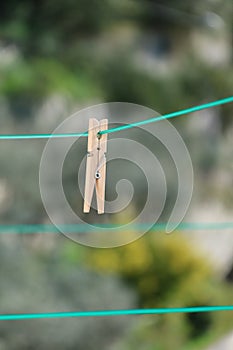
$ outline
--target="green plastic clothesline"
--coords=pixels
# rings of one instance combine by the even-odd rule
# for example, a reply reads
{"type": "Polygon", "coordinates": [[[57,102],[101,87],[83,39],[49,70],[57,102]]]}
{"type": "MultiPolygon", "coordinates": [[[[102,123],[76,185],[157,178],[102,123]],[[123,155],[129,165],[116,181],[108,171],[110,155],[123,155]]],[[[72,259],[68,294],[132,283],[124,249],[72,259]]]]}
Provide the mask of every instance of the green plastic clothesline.
{"type": "MultiPolygon", "coordinates": [[[[156,117],[149,119],[129,124],[124,125],[99,132],[99,134],[108,134],[139,126],[145,125],[150,123],[157,122],[162,120],[169,119],[183,115],[191,113],[205,109],[233,102],[233,96],[231,96],[226,98],[218,100],[208,103],[193,107],[178,111],[162,115],[163,116],[156,117]]],[[[78,137],[88,137],[88,131],[83,133],[73,133],[51,134],[4,134],[0,135],[0,140],[12,140],[33,139],[40,139],[55,138],[78,137]]]]}
{"type": "Polygon", "coordinates": [[[0,140],[15,140],[34,139],[41,139],[56,138],[79,137],[87,137],[88,135],[87,131],[86,133],[73,133],[55,134],[1,134],[0,136],[0,140]]]}
{"type": "Polygon", "coordinates": [[[148,315],[182,313],[210,312],[223,311],[233,311],[233,305],[221,306],[206,306],[194,307],[172,308],[164,308],[142,309],[137,309],[115,310],[103,310],[87,311],[65,312],[38,313],[20,314],[0,314],[0,321],[13,320],[43,319],[60,318],[64,318],[77,317],[81,318],[86,317],[122,316],[133,315],[148,315]]]}
{"type": "MultiPolygon", "coordinates": [[[[87,225],[85,224],[62,224],[57,227],[52,224],[18,224],[14,225],[10,224],[0,224],[0,234],[24,234],[47,233],[59,233],[60,229],[67,232],[74,233],[86,233],[97,232],[103,228],[111,230],[116,228],[120,231],[124,231],[125,229],[124,225],[110,224],[101,224],[94,226],[87,225]]],[[[183,222],[178,225],[177,230],[183,231],[202,230],[228,230],[233,229],[233,222],[206,223],[197,223],[183,222]]],[[[136,230],[141,230],[146,229],[151,226],[150,223],[140,223],[136,224],[132,224],[129,229],[136,230]]],[[[155,223],[150,229],[151,232],[157,232],[165,230],[167,223],[155,223]]]]}
{"type": "Polygon", "coordinates": [[[130,124],[128,124],[114,128],[111,128],[107,130],[101,131],[100,130],[99,134],[108,134],[140,126],[160,121],[167,119],[169,119],[183,115],[199,111],[205,109],[233,102],[233,96],[231,96],[226,98],[218,100],[208,103],[197,106],[182,110],[170,113],[157,117],[156,117],[141,121],[130,124]]]}

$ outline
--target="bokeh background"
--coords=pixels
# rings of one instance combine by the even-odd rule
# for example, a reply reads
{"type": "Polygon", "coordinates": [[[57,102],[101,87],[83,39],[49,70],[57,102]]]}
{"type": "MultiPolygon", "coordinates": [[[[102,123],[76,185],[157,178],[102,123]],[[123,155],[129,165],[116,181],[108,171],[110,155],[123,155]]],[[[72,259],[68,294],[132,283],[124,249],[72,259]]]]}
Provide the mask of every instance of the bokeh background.
{"type": "MultiPolygon", "coordinates": [[[[233,5],[231,0],[198,0],[194,1],[168,0],[88,0],[41,0],[9,0],[0,2],[0,133],[49,133],[72,113],[93,104],[116,101],[140,104],[151,108],[162,114],[232,95],[233,88],[232,51],[233,5]]],[[[191,230],[167,236],[162,232],[150,232],[139,240],[124,247],[113,249],[94,249],[75,244],[61,235],[33,232],[29,235],[0,233],[0,313],[41,312],[148,307],[172,307],[233,304],[233,230],[224,230],[191,230]]],[[[113,350],[232,349],[233,316],[230,312],[182,314],[152,316],[22,321],[0,322],[0,350],[13,349],[108,349],[113,350]]],[[[204,111],[171,121],[184,138],[192,158],[195,178],[193,198],[186,219],[190,222],[230,222],[233,216],[233,106],[230,104],[204,111]]],[[[38,173],[40,160],[46,140],[30,141],[1,141],[0,154],[0,219],[2,224],[42,224],[50,223],[40,197],[38,173]]],[[[76,170],[73,166],[74,152],[68,157],[64,180],[67,196],[75,203],[76,170]]],[[[175,200],[177,179],[171,180],[167,204],[167,212],[175,200]]],[[[136,208],[141,199],[142,188],[134,204],[136,208]]],[[[126,218],[119,214],[118,221],[126,218]]],[[[135,184],[140,189],[140,179],[135,184]]],[[[83,204],[76,201],[77,208],[83,204]]]]}

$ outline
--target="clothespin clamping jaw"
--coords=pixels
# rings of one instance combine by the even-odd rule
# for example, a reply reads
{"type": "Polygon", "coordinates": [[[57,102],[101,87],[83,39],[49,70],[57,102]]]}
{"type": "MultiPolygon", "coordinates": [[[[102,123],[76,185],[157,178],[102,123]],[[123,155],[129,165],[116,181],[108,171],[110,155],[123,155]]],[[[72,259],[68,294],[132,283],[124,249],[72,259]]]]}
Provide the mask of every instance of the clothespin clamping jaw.
{"type": "Polygon", "coordinates": [[[93,197],[94,190],[94,186],[96,188],[97,210],[98,214],[104,214],[105,191],[106,169],[106,161],[105,154],[107,150],[107,134],[99,134],[99,132],[108,129],[108,119],[103,119],[99,121],[94,118],[89,119],[88,142],[86,169],[85,189],[84,194],[84,204],[83,213],[90,213],[91,202],[93,197]]]}

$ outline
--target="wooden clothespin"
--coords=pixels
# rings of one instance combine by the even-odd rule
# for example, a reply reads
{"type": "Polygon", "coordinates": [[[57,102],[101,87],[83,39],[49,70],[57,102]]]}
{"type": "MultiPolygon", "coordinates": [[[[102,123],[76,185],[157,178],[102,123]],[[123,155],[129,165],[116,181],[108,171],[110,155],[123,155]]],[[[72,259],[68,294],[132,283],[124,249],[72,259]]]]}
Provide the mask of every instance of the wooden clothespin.
{"type": "Polygon", "coordinates": [[[103,119],[99,121],[94,118],[89,119],[88,142],[86,169],[85,189],[84,196],[84,204],[83,213],[90,213],[91,202],[93,197],[94,190],[94,186],[96,188],[97,210],[98,214],[104,214],[105,191],[106,171],[106,160],[105,155],[107,148],[107,134],[100,135],[99,132],[108,129],[108,119],[103,119]]]}

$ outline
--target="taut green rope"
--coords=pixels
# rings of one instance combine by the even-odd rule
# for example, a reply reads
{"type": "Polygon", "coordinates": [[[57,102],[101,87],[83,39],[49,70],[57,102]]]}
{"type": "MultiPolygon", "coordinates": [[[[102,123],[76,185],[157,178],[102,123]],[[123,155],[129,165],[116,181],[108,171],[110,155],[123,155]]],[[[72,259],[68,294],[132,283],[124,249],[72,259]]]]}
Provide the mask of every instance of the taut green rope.
{"type": "Polygon", "coordinates": [[[73,133],[55,134],[5,134],[0,135],[0,140],[13,140],[32,139],[38,139],[57,138],[76,137],[87,137],[88,135],[87,131],[86,133],[73,133]]]}
{"type": "Polygon", "coordinates": [[[230,97],[218,100],[208,103],[197,106],[182,110],[170,113],[157,117],[156,117],[141,121],[130,124],[125,125],[110,129],[98,132],[100,133],[98,134],[108,134],[120,131],[127,129],[144,125],[151,123],[160,121],[165,119],[169,119],[183,115],[191,113],[205,109],[218,106],[219,105],[225,104],[233,102],[233,96],[230,97]]]}
{"type": "MultiPolygon", "coordinates": [[[[233,96],[231,96],[226,98],[218,100],[208,103],[197,106],[182,110],[170,113],[157,117],[133,123],[102,131],[99,132],[99,134],[108,134],[135,127],[159,121],[176,117],[201,110],[233,102],[233,96]]],[[[72,137],[88,137],[88,132],[83,133],[74,133],[52,134],[4,134],[0,135],[0,140],[12,140],[33,139],[59,138],[72,137]]]]}
{"type": "MultiPolygon", "coordinates": [[[[91,227],[85,224],[60,224],[58,229],[54,224],[17,224],[13,225],[1,224],[0,227],[0,234],[23,234],[46,233],[60,233],[59,228],[66,232],[81,233],[97,232],[103,228],[111,230],[112,229],[117,229],[120,231],[125,231],[124,225],[110,224],[101,224],[91,227]]],[[[233,229],[233,222],[206,223],[194,223],[184,222],[179,224],[176,230],[184,231],[201,230],[226,230],[233,229]]],[[[167,225],[166,223],[156,223],[151,227],[150,223],[140,223],[136,224],[132,224],[130,229],[140,231],[148,228],[149,226],[151,232],[155,232],[164,231],[167,225]]]]}
{"type": "Polygon", "coordinates": [[[150,315],[163,314],[184,313],[205,312],[228,311],[233,311],[233,304],[228,306],[206,306],[194,307],[172,308],[137,309],[115,310],[104,310],[88,311],[66,312],[43,313],[21,314],[4,314],[0,315],[0,321],[7,320],[16,320],[39,319],[64,318],[73,317],[92,317],[115,316],[138,315],[150,315]]]}

